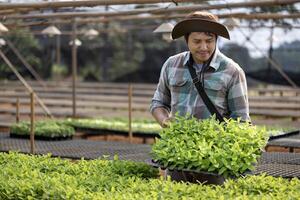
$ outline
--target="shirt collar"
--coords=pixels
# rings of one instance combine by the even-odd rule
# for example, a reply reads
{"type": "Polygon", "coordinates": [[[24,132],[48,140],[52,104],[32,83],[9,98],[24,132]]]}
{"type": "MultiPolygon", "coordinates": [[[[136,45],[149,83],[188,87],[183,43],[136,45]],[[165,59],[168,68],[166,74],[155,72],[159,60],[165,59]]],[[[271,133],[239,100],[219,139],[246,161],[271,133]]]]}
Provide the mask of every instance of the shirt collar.
{"type": "Polygon", "coordinates": [[[216,49],[210,64],[210,66],[214,68],[216,72],[216,69],[217,71],[220,65],[220,59],[218,59],[218,57],[220,53],[219,49],[218,48],[217,46],[216,49]]]}
{"type": "MultiPolygon", "coordinates": [[[[217,59],[218,55],[219,57],[220,52],[217,46],[215,52],[213,55],[213,57],[210,63],[210,67],[214,68],[216,72],[216,69],[217,71],[220,65],[220,59],[217,59]]],[[[191,56],[191,54],[189,50],[184,58],[184,65],[186,66],[191,56]]]]}

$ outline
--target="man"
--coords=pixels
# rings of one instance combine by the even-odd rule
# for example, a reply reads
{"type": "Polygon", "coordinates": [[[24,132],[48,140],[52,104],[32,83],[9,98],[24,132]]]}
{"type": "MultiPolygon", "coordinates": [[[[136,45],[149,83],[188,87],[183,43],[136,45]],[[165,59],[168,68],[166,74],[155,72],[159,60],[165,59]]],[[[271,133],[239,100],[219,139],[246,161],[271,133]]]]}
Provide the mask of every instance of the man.
{"type": "Polygon", "coordinates": [[[184,35],[189,51],[172,56],[165,62],[162,68],[158,85],[151,103],[150,111],[158,123],[163,127],[167,127],[169,122],[176,113],[180,115],[190,114],[199,119],[209,118],[212,114],[199,94],[197,89],[190,74],[188,67],[191,66],[195,69],[198,81],[201,83],[208,97],[220,115],[227,118],[240,118],[244,121],[250,121],[246,80],[244,72],[239,65],[219,51],[217,47],[217,37],[221,36],[230,40],[229,34],[226,27],[218,22],[218,18],[211,13],[198,11],[190,14],[183,20],[176,24],[172,32],[172,38],[176,39],[184,35]]]}

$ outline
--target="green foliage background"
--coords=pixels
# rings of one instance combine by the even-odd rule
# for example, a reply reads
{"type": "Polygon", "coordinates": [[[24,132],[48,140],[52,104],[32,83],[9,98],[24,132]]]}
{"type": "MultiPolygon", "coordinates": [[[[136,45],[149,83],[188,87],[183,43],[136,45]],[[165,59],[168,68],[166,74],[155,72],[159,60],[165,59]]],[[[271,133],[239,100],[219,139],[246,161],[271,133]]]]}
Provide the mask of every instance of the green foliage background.
{"type": "MultiPolygon", "coordinates": [[[[42,70],[40,55],[42,54],[42,47],[34,36],[31,31],[26,28],[22,29],[17,29],[3,36],[2,35],[3,39],[8,40],[14,45],[25,59],[32,67],[38,71],[42,70]]],[[[12,64],[16,67],[21,74],[25,76],[30,77],[30,73],[26,69],[10,48],[6,45],[1,48],[1,49],[8,58],[12,64]]],[[[17,79],[13,73],[10,69],[4,62],[1,57],[0,66],[0,79],[17,79]]]]}

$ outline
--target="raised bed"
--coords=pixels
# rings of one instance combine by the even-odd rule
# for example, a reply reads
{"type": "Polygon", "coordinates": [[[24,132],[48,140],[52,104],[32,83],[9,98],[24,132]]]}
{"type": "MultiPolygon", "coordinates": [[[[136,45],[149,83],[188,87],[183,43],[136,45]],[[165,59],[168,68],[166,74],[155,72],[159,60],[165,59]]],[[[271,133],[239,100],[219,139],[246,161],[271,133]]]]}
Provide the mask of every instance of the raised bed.
{"type": "MultiPolygon", "coordinates": [[[[46,140],[63,140],[70,139],[74,136],[75,132],[74,128],[70,126],[60,122],[47,120],[48,121],[38,121],[35,123],[34,132],[35,139],[46,140]]],[[[13,124],[10,129],[10,137],[19,138],[30,138],[30,122],[26,121],[22,122],[21,122],[13,124]]]]}
{"type": "Polygon", "coordinates": [[[288,132],[283,132],[283,133],[271,136],[268,142],[266,149],[266,151],[271,152],[289,152],[300,153],[300,130],[296,130],[288,132]]]}
{"type": "Polygon", "coordinates": [[[158,171],[142,163],[137,163],[115,160],[111,161],[105,160],[95,160],[91,161],[81,160],[74,162],[64,159],[54,158],[50,158],[50,155],[44,156],[31,156],[14,153],[0,153],[0,198],[3,199],[192,199],[273,199],[277,200],[286,199],[298,199],[300,192],[299,188],[300,180],[296,178],[292,179],[276,178],[264,175],[256,176],[248,176],[241,178],[226,181],[222,186],[214,186],[198,184],[175,183],[169,180],[163,180],[157,177],[158,171]]]}
{"type": "MultiPolygon", "coordinates": [[[[94,136],[104,136],[107,138],[109,138],[105,136],[120,136],[125,138],[129,136],[128,120],[118,118],[112,119],[100,119],[69,119],[64,122],[72,126],[76,129],[77,132],[85,133],[80,137],[87,138],[94,136]]],[[[134,138],[141,138],[144,144],[149,139],[153,139],[151,143],[154,143],[154,138],[159,137],[159,133],[161,130],[160,126],[155,122],[151,121],[139,120],[134,120],[132,123],[132,133],[134,138]]]]}

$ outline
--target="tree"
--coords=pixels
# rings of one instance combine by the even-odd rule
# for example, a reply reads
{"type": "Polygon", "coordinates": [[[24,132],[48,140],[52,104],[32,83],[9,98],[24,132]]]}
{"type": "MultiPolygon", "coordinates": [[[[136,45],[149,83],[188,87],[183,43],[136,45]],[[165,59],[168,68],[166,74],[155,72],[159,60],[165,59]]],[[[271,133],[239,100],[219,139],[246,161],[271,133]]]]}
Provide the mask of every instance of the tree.
{"type": "MultiPolygon", "coordinates": [[[[5,35],[4,39],[11,41],[25,59],[35,70],[39,72],[43,69],[41,65],[41,60],[39,55],[41,54],[41,48],[38,41],[28,29],[18,29],[11,31],[9,34],[5,35]]],[[[32,77],[32,76],[29,71],[25,68],[23,64],[9,47],[7,44],[6,46],[2,47],[2,50],[10,61],[24,77],[32,77]]],[[[4,61],[0,63],[0,79],[16,79],[15,75],[14,74],[4,61]]]]}

